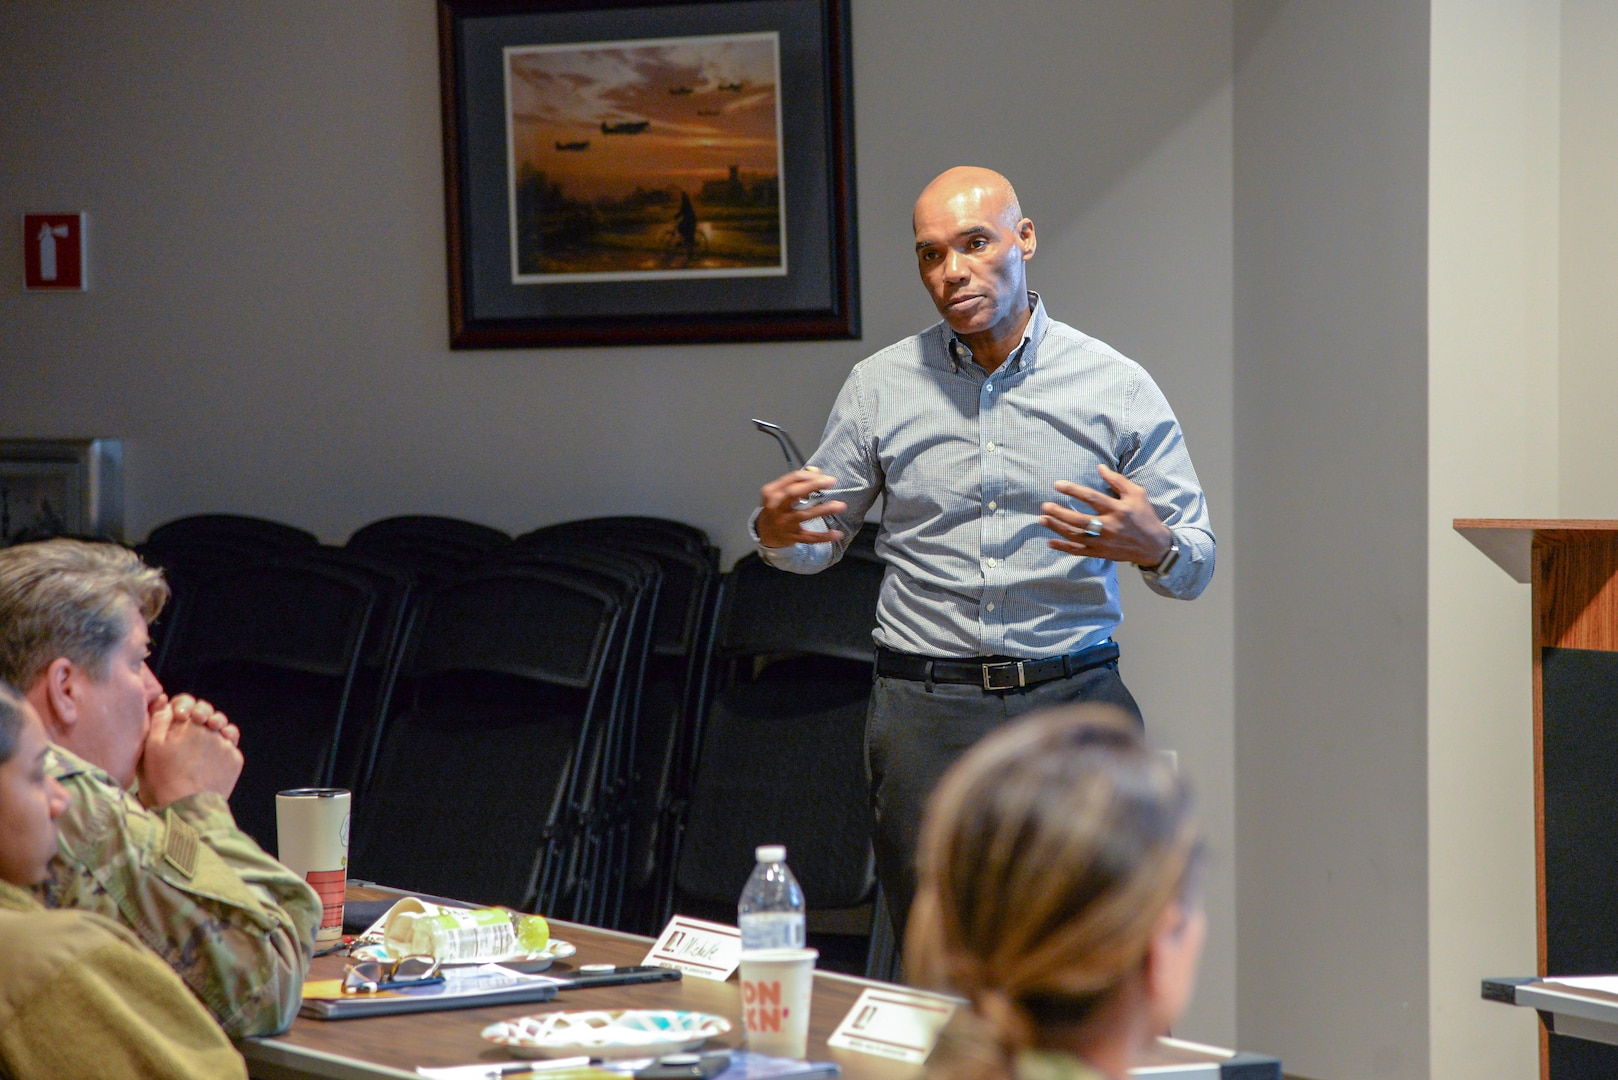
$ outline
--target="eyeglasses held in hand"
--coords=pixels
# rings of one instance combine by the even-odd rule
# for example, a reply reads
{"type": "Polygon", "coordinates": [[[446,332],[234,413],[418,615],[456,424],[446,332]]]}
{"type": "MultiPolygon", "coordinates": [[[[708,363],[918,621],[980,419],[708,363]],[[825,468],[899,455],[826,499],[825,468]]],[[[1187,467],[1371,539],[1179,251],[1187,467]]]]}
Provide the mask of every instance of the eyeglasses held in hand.
{"type": "Polygon", "coordinates": [[[440,963],[431,956],[409,955],[393,961],[364,961],[346,966],[342,987],[344,993],[369,993],[399,987],[443,982],[444,978],[440,971],[440,963]]]}
{"type": "Polygon", "coordinates": [[[778,443],[789,465],[796,469],[805,469],[805,459],[788,433],[778,425],[754,418],[751,422],[760,431],[772,436],[778,443]]]}

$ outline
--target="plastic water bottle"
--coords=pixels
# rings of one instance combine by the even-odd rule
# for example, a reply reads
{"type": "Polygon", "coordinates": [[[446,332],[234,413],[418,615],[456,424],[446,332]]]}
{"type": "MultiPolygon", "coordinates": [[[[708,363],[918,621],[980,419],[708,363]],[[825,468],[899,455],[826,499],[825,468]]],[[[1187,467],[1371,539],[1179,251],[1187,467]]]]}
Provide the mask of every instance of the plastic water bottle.
{"type": "Polygon", "coordinates": [[[805,904],[802,891],[785,862],[786,848],[778,845],[761,845],[754,851],[757,862],[742,893],[738,906],[738,921],[744,950],[804,947],[806,940],[805,904]]]}
{"type": "Polygon", "coordinates": [[[443,963],[488,962],[509,957],[522,952],[537,953],[546,947],[549,937],[548,922],[541,916],[520,914],[501,909],[461,909],[445,908],[434,914],[404,912],[395,916],[384,930],[384,946],[392,956],[417,955],[431,956],[443,963]]]}

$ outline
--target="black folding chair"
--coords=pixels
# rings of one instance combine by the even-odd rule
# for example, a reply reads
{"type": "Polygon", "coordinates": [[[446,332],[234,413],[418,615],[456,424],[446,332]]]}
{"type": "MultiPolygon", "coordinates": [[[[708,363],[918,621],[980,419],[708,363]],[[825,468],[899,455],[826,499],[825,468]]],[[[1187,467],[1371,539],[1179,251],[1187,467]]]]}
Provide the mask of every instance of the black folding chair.
{"type": "Polygon", "coordinates": [[[408,515],[383,519],[365,526],[355,532],[344,545],[347,550],[412,573],[422,585],[430,587],[469,572],[512,543],[508,534],[489,526],[454,518],[425,515],[408,515]]]}
{"type": "Polygon", "coordinates": [[[443,585],[425,600],[399,681],[393,714],[378,722],[356,807],[351,865],[355,874],[404,888],[554,914],[569,869],[585,762],[598,727],[606,723],[612,689],[606,682],[623,615],[620,595],[570,572],[530,565],[508,565],[481,571],[443,585]]]}
{"type": "MultiPolygon", "coordinates": [[[[870,633],[883,571],[878,562],[848,557],[818,575],[802,576],[774,570],[753,554],[739,560],[725,581],[717,631],[716,662],[725,673],[715,691],[706,724],[675,879],[675,904],[688,913],[730,920],[760,843],[783,843],[811,911],[859,908],[875,902],[877,892],[872,845],[873,824],[863,757],[863,732],[875,658],[870,633]]],[[[857,970],[886,961],[866,947],[865,964],[848,954],[848,940],[821,940],[823,966],[857,970]]]]}
{"type": "Polygon", "coordinates": [[[418,613],[421,590],[415,575],[394,566],[342,548],[323,546],[304,557],[338,566],[369,581],[377,593],[377,606],[359,658],[350,699],[349,718],[339,734],[331,783],[352,789],[359,785],[376,717],[389,713],[395,684],[413,623],[418,613]]]}
{"type": "Polygon", "coordinates": [[[658,541],[667,545],[675,545],[696,555],[717,555],[706,533],[697,526],[671,519],[651,516],[622,515],[570,520],[542,527],[519,537],[518,542],[537,535],[573,532],[584,536],[595,537],[612,534],[658,541]]]}
{"type": "Polygon", "coordinates": [[[240,729],[245,766],[230,801],[239,825],[268,849],[276,849],[274,793],[289,788],[331,784],[340,740],[349,715],[356,672],[378,604],[378,591],[371,578],[313,556],[272,558],[216,571],[191,582],[172,637],[166,666],[171,692],[190,691],[220,707],[240,729]]]}
{"type": "Polygon", "coordinates": [[[225,514],[202,514],[175,519],[153,529],[142,546],[163,549],[183,547],[224,548],[268,554],[293,551],[318,545],[318,538],[308,531],[276,521],[243,515],[225,514]]]}
{"type": "Polygon", "coordinates": [[[180,621],[192,584],[217,571],[233,568],[273,556],[304,554],[319,548],[318,539],[310,532],[276,521],[249,516],[226,514],[204,514],[177,519],[155,528],[144,542],[134,548],[147,564],[161,568],[171,588],[172,602],[151,629],[151,667],[160,677],[164,676],[171,628],[180,621]]]}
{"type": "Polygon", "coordinates": [[[582,820],[576,834],[576,875],[570,877],[564,895],[573,919],[599,925],[612,922],[621,903],[636,792],[633,775],[646,676],[661,600],[663,573],[658,561],[637,552],[563,537],[534,537],[505,551],[501,557],[518,565],[538,565],[583,576],[597,585],[617,591],[626,612],[620,642],[609,659],[612,694],[605,723],[591,746],[576,809],[582,820]]]}
{"type": "Polygon", "coordinates": [[[703,714],[719,576],[717,551],[695,527],[654,518],[594,518],[548,526],[516,538],[517,547],[563,541],[598,550],[632,551],[657,560],[663,574],[634,743],[631,774],[619,805],[628,813],[628,849],[625,873],[618,876],[604,924],[631,932],[656,932],[672,877],[679,825],[690,789],[691,748],[703,714]]]}

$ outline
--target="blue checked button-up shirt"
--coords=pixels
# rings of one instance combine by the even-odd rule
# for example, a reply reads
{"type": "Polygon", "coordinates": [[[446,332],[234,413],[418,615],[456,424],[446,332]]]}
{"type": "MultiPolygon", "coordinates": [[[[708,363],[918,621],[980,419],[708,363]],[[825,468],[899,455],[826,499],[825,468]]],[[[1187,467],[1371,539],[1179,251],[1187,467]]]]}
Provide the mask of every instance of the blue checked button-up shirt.
{"type": "Polygon", "coordinates": [[[847,502],[842,542],[759,550],[766,561],[783,570],[813,574],[837,561],[879,493],[885,497],[876,549],[886,566],[873,638],[880,644],[906,653],[955,658],[997,654],[1033,659],[1070,652],[1105,640],[1122,621],[1115,562],[1074,556],[1048,547],[1052,533],[1038,522],[1043,501],[1089,509],[1052,488],[1061,479],[1108,491],[1096,467],[1103,462],[1140,484],[1181,548],[1177,564],[1148,586],[1162,595],[1191,600],[1202,592],[1214,572],[1216,541],[1203,495],[1177,420],[1158,387],[1143,368],[1098,340],[1048,317],[1037,294],[1029,294],[1034,308],[1023,345],[988,376],[941,322],[860,362],[844,384],[810,463],[839,481],[826,497],[847,502]]]}

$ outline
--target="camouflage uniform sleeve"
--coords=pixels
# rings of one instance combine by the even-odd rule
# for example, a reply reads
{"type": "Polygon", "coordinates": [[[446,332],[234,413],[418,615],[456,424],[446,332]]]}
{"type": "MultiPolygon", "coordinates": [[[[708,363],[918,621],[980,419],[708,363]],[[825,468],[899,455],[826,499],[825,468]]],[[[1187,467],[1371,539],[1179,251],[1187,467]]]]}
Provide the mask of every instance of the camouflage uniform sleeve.
{"type": "Polygon", "coordinates": [[[48,906],[93,910],[125,925],[172,967],[231,1037],[270,1034],[285,1030],[295,1017],[321,911],[317,894],[237,828],[224,798],[204,793],[181,799],[157,812],[149,811],[105,773],[56,748],[50,769],[72,797],[60,821],[58,853],[40,896],[48,906]]]}

